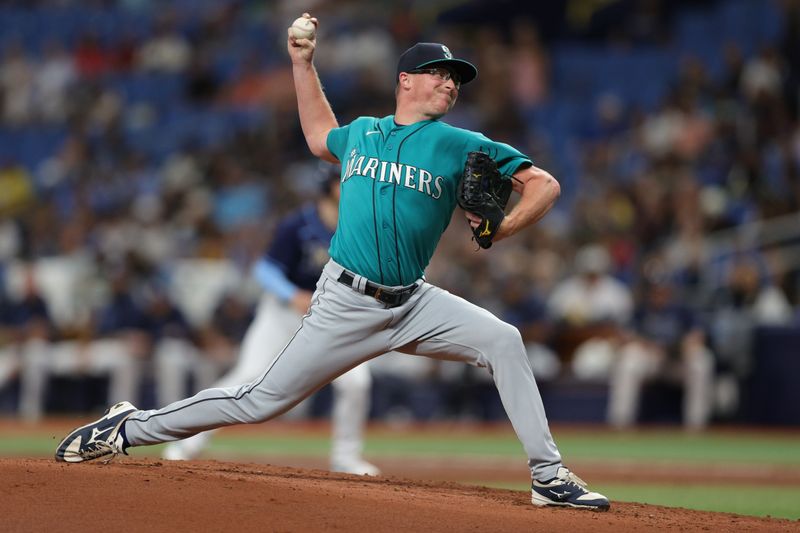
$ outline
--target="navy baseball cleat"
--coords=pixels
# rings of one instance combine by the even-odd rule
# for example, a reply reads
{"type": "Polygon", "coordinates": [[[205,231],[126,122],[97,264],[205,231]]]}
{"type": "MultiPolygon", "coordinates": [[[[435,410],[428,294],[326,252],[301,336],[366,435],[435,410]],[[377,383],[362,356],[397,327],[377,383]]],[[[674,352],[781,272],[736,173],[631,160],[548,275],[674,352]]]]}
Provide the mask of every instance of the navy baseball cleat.
{"type": "Polygon", "coordinates": [[[607,511],[610,507],[610,503],[606,497],[598,493],[588,491],[586,483],[564,466],[558,468],[557,477],[545,482],[541,482],[534,479],[532,483],[532,503],[537,506],[562,506],[600,511],[607,511]]]}
{"type": "Polygon", "coordinates": [[[111,455],[106,462],[110,461],[117,455],[125,452],[125,442],[120,430],[125,420],[138,409],[130,403],[125,401],[116,404],[106,410],[103,417],[91,423],[75,429],[63,439],[56,450],[55,459],[59,461],[74,463],[92,460],[111,455]]]}

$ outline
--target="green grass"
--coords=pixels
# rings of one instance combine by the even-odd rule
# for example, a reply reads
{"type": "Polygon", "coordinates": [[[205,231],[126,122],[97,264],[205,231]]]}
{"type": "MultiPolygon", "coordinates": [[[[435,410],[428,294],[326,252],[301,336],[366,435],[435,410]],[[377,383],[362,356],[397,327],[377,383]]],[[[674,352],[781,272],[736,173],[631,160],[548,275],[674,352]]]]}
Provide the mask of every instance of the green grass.
{"type": "MultiPolygon", "coordinates": [[[[379,456],[413,455],[424,456],[474,455],[519,456],[524,453],[520,443],[515,439],[473,437],[456,439],[439,435],[428,437],[419,435],[412,437],[399,434],[393,437],[369,436],[366,443],[365,454],[379,456]]],[[[247,453],[273,453],[285,455],[326,455],[329,451],[330,441],[328,437],[265,437],[221,436],[211,444],[212,449],[228,452],[240,451],[247,453]]]]}
{"type": "Polygon", "coordinates": [[[800,519],[800,487],[785,487],[739,484],[733,486],[705,485],[683,486],[602,484],[596,489],[619,501],[629,501],[658,504],[668,506],[710,511],[716,511],[758,516],[768,516],[792,519],[800,519]]]}
{"type": "Polygon", "coordinates": [[[633,434],[602,434],[591,436],[585,435],[566,435],[556,440],[563,455],[584,459],[605,459],[634,460],[662,462],[746,463],[800,465],[800,438],[784,436],[724,433],[706,434],[688,434],[662,431],[664,432],[633,434]]]}
{"type": "MultiPolygon", "coordinates": [[[[602,493],[610,498],[612,502],[636,502],[706,511],[725,512],[746,515],[800,520],[800,487],[766,487],[762,485],[754,485],[738,484],[734,486],[716,485],[695,485],[691,486],[679,485],[631,484],[598,483],[592,485],[592,489],[602,493]]],[[[474,480],[471,484],[523,491],[529,491],[528,485],[512,483],[486,483],[474,480]]]]}
{"type": "MultiPolygon", "coordinates": [[[[569,434],[556,439],[563,456],[573,460],[665,462],[711,463],[715,464],[728,463],[800,466],[800,440],[780,436],[758,435],[686,435],[681,433],[660,432],[656,434],[569,434]]],[[[433,433],[428,435],[398,433],[390,435],[372,435],[367,439],[366,454],[384,456],[408,454],[433,457],[458,455],[463,456],[476,455],[498,457],[520,457],[524,452],[515,435],[491,434],[486,436],[433,433]]],[[[308,437],[269,435],[266,431],[263,436],[219,435],[212,443],[212,450],[245,453],[272,453],[284,455],[326,455],[330,442],[327,436],[312,436],[308,437]]]]}
{"type": "MultiPolygon", "coordinates": [[[[562,455],[570,460],[602,460],[655,462],[714,463],[737,463],[800,466],[800,439],[783,435],[722,433],[706,434],[685,434],[679,431],[666,431],[635,433],[615,433],[583,431],[569,431],[555,437],[562,455]]],[[[520,443],[512,432],[490,432],[485,435],[473,433],[446,433],[439,431],[409,433],[380,431],[368,435],[366,449],[367,455],[386,456],[407,454],[433,457],[458,455],[463,456],[519,457],[524,453],[520,443]]],[[[326,433],[305,435],[271,434],[266,427],[263,432],[251,433],[221,432],[212,441],[210,451],[223,451],[227,453],[321,456],[327,455],[330,441],[326,433]]],[[[50,455],[62,435],[49,435],[32,430],[31,434],[0,435],[0,455],[50,455]]]]}

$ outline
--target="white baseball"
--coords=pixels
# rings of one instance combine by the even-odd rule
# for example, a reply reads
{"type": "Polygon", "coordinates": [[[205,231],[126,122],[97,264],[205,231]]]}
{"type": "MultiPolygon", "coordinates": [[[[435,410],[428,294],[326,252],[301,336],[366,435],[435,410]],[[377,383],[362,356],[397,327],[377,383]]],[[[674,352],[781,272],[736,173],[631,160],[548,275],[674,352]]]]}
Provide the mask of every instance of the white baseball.
{"type": "Polygon", "coordinates": [[[296,39],[313,39],[315,34],[316,28],[313,22],[309,18],[299,17],[292,24],[290,28],[291,35],[296,39]]]}

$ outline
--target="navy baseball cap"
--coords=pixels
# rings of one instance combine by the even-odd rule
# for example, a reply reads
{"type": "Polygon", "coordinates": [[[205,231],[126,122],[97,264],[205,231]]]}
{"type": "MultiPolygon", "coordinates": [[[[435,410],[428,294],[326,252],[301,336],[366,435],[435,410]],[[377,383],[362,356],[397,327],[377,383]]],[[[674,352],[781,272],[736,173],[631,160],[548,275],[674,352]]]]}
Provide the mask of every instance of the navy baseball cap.
{"type": "Polygon", "coordinates": [[[402,54],[399,59],[397,67],[397,78],[401,72],[409,72],[422,68],[433,68],[441,66],[450,68],[458,74],[462,85],[468,83],[477,77],[477,69],[473,64],[461,59],[454,58],[447,46],[439,43],[417,43],[402,54]]]}

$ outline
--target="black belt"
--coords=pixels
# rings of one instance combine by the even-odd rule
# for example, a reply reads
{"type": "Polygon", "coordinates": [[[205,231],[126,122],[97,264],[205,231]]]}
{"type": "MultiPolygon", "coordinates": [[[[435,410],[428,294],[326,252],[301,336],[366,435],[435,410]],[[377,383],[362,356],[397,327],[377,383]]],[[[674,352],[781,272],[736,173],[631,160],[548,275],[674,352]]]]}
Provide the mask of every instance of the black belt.
{"type": "MultiPolygon", "coordinates": [[[[364,291],[364,294],[392,307],[400,306],[407,301],[418,287],[417,283],[398,289],[388,289],[367,281],[364,291]]],[[[355,279],[354,275],[344,270],[337,281],[357,290],[353,285],[355,279]]]]}

